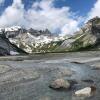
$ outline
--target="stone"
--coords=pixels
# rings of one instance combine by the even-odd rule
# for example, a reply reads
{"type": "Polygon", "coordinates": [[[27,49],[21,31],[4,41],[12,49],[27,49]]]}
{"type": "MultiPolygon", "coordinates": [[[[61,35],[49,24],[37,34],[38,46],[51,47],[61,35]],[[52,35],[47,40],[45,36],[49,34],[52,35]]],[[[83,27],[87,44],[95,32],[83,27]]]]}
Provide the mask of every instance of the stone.
{"type": "Polygon", "coordinates": [[[92,65],[94,71],[95,70],[100,70],[100,63],[99,63],[92,65]]]}
{"type": "Polygon", "coordinates": [[[39,78],[40,78],[40,74],[36,71],[38,70],[31,69],[27,69],[15,68],[12,67],[12,69],[8,69],[10,68],[6,66],[7,67],[4,66],[1,70],[0,68],[0,73],[2,73],[2,75],[0,77],[0,84],[8,83],[17,82],[31,81],[36,80],[39,78]]]}
{"type": "Polygon", "coordinates": [[[38,100],[51,100],[50,97],[46,96],[42,97],[38,100]]]}
{"type": "Polygon", "coordinates": [[[95,92],[96,91],[96,87],[92,86],[91,87],[87,87],[83,89],[79,90],[75,92],[75,95],[81,97],[81,96],[84,97],[88,97],[92,96],[95,92]]]}
{"type": "Polygon", "coordinates": [[[0,74],[2,74],[10,70],[11,70],[11,66],[5,65],[0,65],[0,74]]]}
{"type": "Polygon", "coordinates": [[[35,80],[39,78],[40,76],[40,75],[36,70],[32,70],[24,69],[25,70],[20,70],[15,72],[13,78],[12,76],[12,80],[10,77],[11,81],[15,82],[20,81],[33,80],[35,80]]]}
{"type": "Polygon", "coordinates": [[[49,87],[55,89],[69,89],[70,88],[70,84],[67,80],[61,79],[57,79],[51,83],[49,87]]]}
{"type": "Polygon", "coordinates": [[[65,68],[61,67],[60,69],[59,67],[58,75],[59,77],[70,76],[73,74],[73,71],[67,68],[65,68]]]}
{"type": "Polygon", "coordinates": [[[94,70],[100,70],[100,63],[98,62],[96,62],[90,65],[93,71],[94,70]]]}

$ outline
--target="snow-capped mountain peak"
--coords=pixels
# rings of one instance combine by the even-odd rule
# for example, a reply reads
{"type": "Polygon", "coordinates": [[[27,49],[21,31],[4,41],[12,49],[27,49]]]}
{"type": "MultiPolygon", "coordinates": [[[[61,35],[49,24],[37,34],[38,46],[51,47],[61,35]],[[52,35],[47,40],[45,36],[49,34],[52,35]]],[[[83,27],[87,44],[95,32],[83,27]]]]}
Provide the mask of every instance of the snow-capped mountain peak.
{"type": "Polygon", "coordinates": [[[7,32],[17,31],[22,28],[19,26],[12,26],[12,27],[0,28],[0,32],[4,31],[7,32]]]}
{"type": "Polygon", "coordinates": [[[26,51],[26,52],[31,53],[36,49],[38,48],[42,48],[44,45],[49,44],[52,42],[56,42],[62,40],[64,40],[64,38],[59,36],[57,36],[51,33],[48,29],[44,30],[37,30],[30,28],[32,29],[26,29],[22,28],[19,26],[11,26],[13,27],[2,28],[0,29],[1,31],[0,33],[3,34],[5,34],[6,38],[8,38],[10,42],[16,45],[17,45],[17,47],[21,48],[26,51]]]}

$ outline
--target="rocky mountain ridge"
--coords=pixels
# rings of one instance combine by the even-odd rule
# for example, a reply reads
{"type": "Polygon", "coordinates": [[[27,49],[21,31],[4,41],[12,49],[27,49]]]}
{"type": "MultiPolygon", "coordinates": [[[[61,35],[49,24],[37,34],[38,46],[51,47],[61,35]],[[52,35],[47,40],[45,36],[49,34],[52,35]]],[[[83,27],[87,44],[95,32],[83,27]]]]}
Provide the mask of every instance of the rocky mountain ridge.
{"type": "Polygon", "coordinates": [[[67,52],[72,51],[89,50],[99,50],[100,48],[100,19],[99,17],[95,17],[87,22],[79,31],[75,32],[75,34],[74,35],[67,38],[66,38],[59,36],[54,35],[47,29],[43,31],[44,30],[39,30],[29,29],[28,30],[20,27],[19,26],[13,27],[2,29],[0,29],[0,33],[6,37],[9,41],[11,43],[15,45],[15,46],[28,53],[37,53],[54,52],[67,52]]]}
{"type": "Polygon", "coordinates": [[[71,37],[70,38],[65,40],[62,44],[60,48],[66,49],[64,50],[67,51],[74,51],[81,50],[85,50],[96,49],[94,50],[98,49],[100,49],[96,47],[100,45],[99,42],[100,44],[100,18],[98,17],[96,17],[90,20],[77,32],[71,37]]]}
{"type": "Polygon", "coordinates": [[[11,26],[13,27],[0,28],[0,33],[2,34],[3,33],[7,36],[5,37],[11,38],[15,37],[20,34],[30,33],[32,35],[37,37],[41,35],[48,36],[53,36],[53,35],[48,29],[44,30],[36,30],[32,28],[28,29],[23,28],[19,26],[11,26]]]}
{"type": "Polygon", "coordinates": [[[58,42],[64,40],[64,38],[53,34],[47,29],[45,30],[37,30],[30,28],[32,29],[26,29],[22,28],[19,26],[13,26],[15,27],[3,28],[5,29],[0,29],[1,30],[1,34],[4,34],[6,38],[8,38],[11,43],[15,45],[19,48],[20,48],[26,52],[28,53],[39,52],[46,52],[44,51],[48,52],[46,50],[42,49],[43,47],[48,45],[52,43],[50,42],[58,42]]]}

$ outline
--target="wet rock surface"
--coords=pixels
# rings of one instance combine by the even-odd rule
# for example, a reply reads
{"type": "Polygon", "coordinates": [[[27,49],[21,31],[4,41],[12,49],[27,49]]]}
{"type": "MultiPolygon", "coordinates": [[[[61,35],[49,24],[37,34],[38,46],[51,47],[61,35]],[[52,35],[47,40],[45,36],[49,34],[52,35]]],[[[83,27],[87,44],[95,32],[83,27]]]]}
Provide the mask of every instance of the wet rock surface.
{"type": "MultiPolygon", "coordinates": [[[[97,58],[97,54],[99,56],[99,52],[82,52],[84,53],[76,52],[78,53],[60,54],[49,54],[37,56],[36,55],[28,57],[17,57],[9,58],[11,57],[5,58],[0,58],[0,100],[99,100],[100,98],[100,71],[99,73],[100,70],[91,70],[95,67],[90,65],[92,65],[98,63],[100,60],[98,56],[98,60],[97,58]],[[77,91],[83,89],[87,87],[91,88],[91,86],[95,86],[96,87],[96,91],[94,95],[88,97],[76,96],[75,93],[77,91]],[[60,91],[58,88],[57,90],[49,88],[49,86],[53,81],[55,84],[55,81],[59,83],[60,87],[62,87],[66,88],[66,82],[69,83],[71,88],[65,89],[63,90],[65,91],[60,91]],[[76,62],[86,62],[83,64],[71,63],[72,61],[76,62]],[[17,61],[16,59],[20,59],[19,58],[24,60],[17,61]],[[9,60],[10,59],[11,59],[13,60],[9,60]],[[62,84],[63,82],[63,86],[62,84]]],[[[54,84],[56,88],[57,85],[54,84]]],[[[68,83],[67,86],[69,87],[68,83]]]]}
{"type": "Polygon", "coordinates": [[[34,80],[40,77],[39,73],[35,70],[33,69],[29,69],[15,68],[12,67],[7,65],[0,65],[0,84],[10,83],[24,81],[30,80],[34,80]]]}
{"type": "Polygon", "coordinates": [[[12,69],[11,66],[5,65],[0,65],[0,74],[6,73],[7,72],[11,70],[12,69]]]}

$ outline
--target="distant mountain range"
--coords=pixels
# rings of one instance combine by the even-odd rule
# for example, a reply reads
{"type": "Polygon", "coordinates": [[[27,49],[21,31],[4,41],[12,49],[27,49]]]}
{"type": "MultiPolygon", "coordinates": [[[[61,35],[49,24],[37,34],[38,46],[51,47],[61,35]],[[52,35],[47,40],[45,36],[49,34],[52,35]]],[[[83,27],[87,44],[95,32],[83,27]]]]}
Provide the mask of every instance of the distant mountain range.
{"type": "Polygon", "coordinates": [[[35,30],[31,28],[32,29],[28,29],[22,28],[19,26],[12,26],[14,27],[5,28],[1,28],[0,30],[0,34],[3,35],[4,35],[4,37],[8,39],[10,43],[14,44],[15,45],[19,48],[28,53],[41,52],[51,52],[48,47],[48,51],[45,47],[45,49],[42,49],[46,46],[49,46],[50,44],[54,42],[54,43],[65,40],[65,38],[63,37],[58,36],[50,32],[48,29],[44,30],[35,30]]]}
{"type": "Polygon", "coordinates": [[[74,33],[75,34],[71,36],[67,36],[63,37],[55,35],[48,30],[49,29],[44,30],[40,30],[28,29],[22,28],[18,26],[16,26],[8,28],[1,28],[0,31],[0,49],[1,55],[5,54],[8,55],[12,55],[28,53],[37,53],[54,52],[65,52],[72,51],[89,50],[99,50],[100,46],[100,19],[99,17],[95,17],[87,22],[80,30],[74,33]],[[8,49],[9,47],[9,51],[8,49]],[[5,52],[7,53],[4,53],[5,52]]]}

